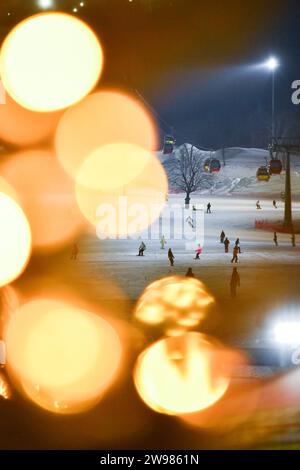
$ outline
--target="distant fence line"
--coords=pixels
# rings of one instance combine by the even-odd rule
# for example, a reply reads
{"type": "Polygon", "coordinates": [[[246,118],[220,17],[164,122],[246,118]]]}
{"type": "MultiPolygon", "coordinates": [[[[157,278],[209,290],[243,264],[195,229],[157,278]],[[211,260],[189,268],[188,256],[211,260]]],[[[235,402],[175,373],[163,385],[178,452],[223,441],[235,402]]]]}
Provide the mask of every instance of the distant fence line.
{"type": "Polygon", "coordinates": [[[254,225],[256,229],[259,229],[272,232],[287,233],[291,233],[291,229],[287,227],[284,226],[282,221],[271,221],[267,219],[262,219],[260,220],[255,220],[255,224],[254,225]]]}

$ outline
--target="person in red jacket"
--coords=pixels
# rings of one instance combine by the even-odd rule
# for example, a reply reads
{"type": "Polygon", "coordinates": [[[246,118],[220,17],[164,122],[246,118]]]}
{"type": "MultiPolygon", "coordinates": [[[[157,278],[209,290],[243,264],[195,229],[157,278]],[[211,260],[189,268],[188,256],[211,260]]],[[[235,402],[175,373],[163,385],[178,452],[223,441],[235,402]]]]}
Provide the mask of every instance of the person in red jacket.
{"type": "Polygon", "coordinates": [[[195,259],[200,259],[200,254],[202,253],[202,249],[200,243],[195,251],[196,254],[195,259]]]}

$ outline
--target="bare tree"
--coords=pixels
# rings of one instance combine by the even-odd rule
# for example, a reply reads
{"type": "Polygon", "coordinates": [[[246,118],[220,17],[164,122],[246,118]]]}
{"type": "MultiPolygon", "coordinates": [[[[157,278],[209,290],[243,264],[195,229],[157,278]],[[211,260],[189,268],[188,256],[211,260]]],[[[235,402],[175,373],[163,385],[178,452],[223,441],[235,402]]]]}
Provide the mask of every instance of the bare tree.
{"type": "Polygon", "coordinates": [[[186,193],[185,202],[187,208],[190,202],[190,194],[200,189],[201,189],[201,180],[202,166],[200,158],[195,154],[193,145],[189,151],[185,143],[184,145],[180,147],[179,156],[176,160],[170,180],[171,185],[181,190],[186,193]]]}

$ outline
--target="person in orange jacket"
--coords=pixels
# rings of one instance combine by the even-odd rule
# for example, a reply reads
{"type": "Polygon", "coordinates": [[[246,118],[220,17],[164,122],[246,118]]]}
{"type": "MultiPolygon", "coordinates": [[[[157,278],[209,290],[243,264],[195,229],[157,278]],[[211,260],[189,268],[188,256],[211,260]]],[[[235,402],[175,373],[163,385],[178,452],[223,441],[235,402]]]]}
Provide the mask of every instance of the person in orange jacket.
{"type": "Polygon", "coordinates": [[[235,262],[236,264],[238,261],[238,257],[239,249],[238,245],[235,245],[233,249],[233,256],[231,260],[231,263],[235,262]]]}

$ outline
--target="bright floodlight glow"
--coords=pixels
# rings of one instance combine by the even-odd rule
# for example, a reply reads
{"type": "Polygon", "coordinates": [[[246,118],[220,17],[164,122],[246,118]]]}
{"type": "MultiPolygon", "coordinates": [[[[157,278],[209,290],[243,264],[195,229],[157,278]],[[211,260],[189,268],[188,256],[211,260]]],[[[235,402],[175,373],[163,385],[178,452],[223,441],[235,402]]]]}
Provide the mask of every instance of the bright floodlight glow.
{"type": "Polygon", "coordinates": [[[279,64],[278,60],[274,57],[270,57],[266,63],[267,64],[265,64],[268,69],[272,71],[276,69],[279,65],[279,64]]]}
{"type": "Polygon", "coordinates": [[[275,341],[281,344],[290,345],[300,345],[300,321],[281,321],[274,325],[273,333],[275,341]]]}
{"type": "Polygon", "coordinates": [[[53,0],[38,0],[38,5],[39,7],[44,9],[51,8],[55,5],[54,4],[53,0]]]}
{"type": "Polygon", "coordinates": [[[0,73],[4,87],[9,95],[20,105],[33,111],[50,112],[66,108],[83,99],[94,88],[98,81],[102,70],[103,60],[103,54],[101,46],[94,32],[85,23],[71,15],[60,13],[43,13],[29,18],[18,24],[8,35],[3,44],[0,55],[0,73]]]}

